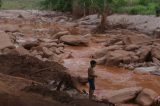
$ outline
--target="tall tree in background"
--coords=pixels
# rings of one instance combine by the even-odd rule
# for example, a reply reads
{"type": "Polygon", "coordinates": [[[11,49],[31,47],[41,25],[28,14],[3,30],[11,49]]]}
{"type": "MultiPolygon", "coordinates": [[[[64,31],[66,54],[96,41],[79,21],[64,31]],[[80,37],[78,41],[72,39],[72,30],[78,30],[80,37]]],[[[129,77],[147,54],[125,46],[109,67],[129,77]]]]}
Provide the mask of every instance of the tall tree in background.
{"type": "Polygon", "coordinates": [[[0,0],[0,9],[2,6],[2,0],[0,0]]]}

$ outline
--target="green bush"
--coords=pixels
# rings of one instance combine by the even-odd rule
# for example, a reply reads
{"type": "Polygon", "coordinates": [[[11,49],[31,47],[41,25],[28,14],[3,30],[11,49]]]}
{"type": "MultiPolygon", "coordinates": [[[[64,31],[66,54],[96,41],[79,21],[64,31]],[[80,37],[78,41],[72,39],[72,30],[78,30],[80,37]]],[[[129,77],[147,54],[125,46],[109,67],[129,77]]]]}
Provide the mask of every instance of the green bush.
{"type": "MultiPolygon", "coordinates": [[[[155,8],[160,6],[160,1],[158,0],[107,0],[107,4],[112,12],[115,13],[120,13],[137,14],[154,14],[155,12],[155,8]]],[[[75,0],[44,0],[42,3],[43,9],[55,10],[62,11],[72,11],[72,7],[73,3],[71,3],[75,0]]],[[[103,11],[104,1],[102,0],[79,0],[79,4],[82,8],[83,9],[92,9],[99,12],[102,11],[103,11]]]]}

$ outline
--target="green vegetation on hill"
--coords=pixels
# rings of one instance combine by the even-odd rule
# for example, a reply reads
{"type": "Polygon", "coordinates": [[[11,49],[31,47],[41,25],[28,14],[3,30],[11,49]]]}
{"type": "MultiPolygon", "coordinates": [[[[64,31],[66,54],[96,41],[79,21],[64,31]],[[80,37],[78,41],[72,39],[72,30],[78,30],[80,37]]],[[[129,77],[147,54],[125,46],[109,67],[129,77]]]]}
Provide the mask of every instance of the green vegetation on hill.
{"type": "MultiPolygon", "coordinates": [[[[160,0],[107,0],[107,2],[109,2],[110,9],[112,12],[113,13],[120,13],[137,14],[153,14],[155,13],[155,9],[156,7],[160,7],[160,0]]],[[[73,7],[73,2],[77,1],[80,3],[78,4],[82,6],[82,8],[88,8],[92,7],[93,10],[93,7],[98,8],[95,6],[100,5],[101,5],[103,0],[44,0],[42,3],[44,8],[47,9],[54,10],[67,11],[72,9],[71,6],[73,7]],[[98,4],[93,4],[96,3],[98,4]]]]}
{"type": "Polygon", "coordinates": [[[23,10],[28,9],[40,9],[40,2],[44,0],[2,0],[2,5],[1,9],[8,9],[6,10],[11,9],[25,9],[23,10]]]}
{"type": "MultiPolygon", "coordinates": [[[[102,0],[6,0],[2,0],[2,9],[41,9],[52,10],[67,11],[71,11],[73,6],[73,1],[79,1],[79,5],[83,6],[82,7],[82,8],[86,8],[95,7],[95,9],[97,5],[93,4],[89,4],[90,2],[91,1],[96,1],[96,3],[103,3],[102,0]]],[[[153,14],[155,13],[155,9],[156,7],[160,7],[160,0],[106,0],[109,1],[110,11],[111,9],[112,13],[120,13],[137,14],[153,14]]]]}

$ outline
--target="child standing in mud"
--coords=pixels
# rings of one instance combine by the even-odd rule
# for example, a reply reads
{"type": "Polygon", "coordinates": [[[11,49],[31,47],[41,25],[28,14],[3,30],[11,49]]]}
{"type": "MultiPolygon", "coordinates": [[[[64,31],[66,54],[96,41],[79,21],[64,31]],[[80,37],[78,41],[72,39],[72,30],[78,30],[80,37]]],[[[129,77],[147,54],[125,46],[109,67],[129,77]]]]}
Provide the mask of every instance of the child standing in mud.
{"type": "Polygon", "coordinates": [[[88,75],[89,89],[89,100],[92,100],[93,98],[93,96],[95,88],[95,78],[98,76],[96,75],[95,74],[94,68],[96,67],[96,61],[95,60],[91,60],[90,63],[90,67],[88,69],[88,75]]]}

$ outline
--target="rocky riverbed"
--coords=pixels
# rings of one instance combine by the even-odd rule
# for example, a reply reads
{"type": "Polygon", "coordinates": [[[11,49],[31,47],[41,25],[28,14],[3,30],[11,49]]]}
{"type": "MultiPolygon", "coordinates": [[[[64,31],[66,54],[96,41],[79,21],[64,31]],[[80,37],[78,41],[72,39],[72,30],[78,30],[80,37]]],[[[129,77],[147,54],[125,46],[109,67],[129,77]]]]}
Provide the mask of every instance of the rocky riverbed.
{"type": "Polygon", "coordinates": [[[122,106],[149,106],[153,104],[155,99],[160,93],[159,89],[160,87],[160,69],[159,71],[160,63],[160,48],[159,50],[160,43],[158,26],[150,27],[150,23],[158,22],[159,18],[152,16],[141,16],[113,15],[108,17],[108,21],[109,25],[104,34],[98,34],[94,31],[101,20],[96,15],[92,15],[78,19],[73,19],[71,15],[67,13],[63,13],[44,11],[38,11],[34,10],[30,11],[14,10],[5,10],[0,12],[0,57],[0,91],[0,95],[4,95],[1,99],[3,106],[12,106],[10,104],[26,106],[36,106],[34,105],[45,106],[56,105],[61,106],[65,105],[70,106],[74,105],[79,106],[85,105],[106,106],[116,104],[122,106]],[[98,77],[96,81],[96,88],[95,97],[96,101],[88,101],[88,85],[86,80],[87,76],[87,70],[89,66],[89,61],[94,58],[98,63],[98,64],[95,70],[98,77]],[[11,104],[5,103],[6,98],[11,104]],[[140,18],[145,18],[145,22],[140,18]],[[26,99],[29,103],[25,103],[26,99]]]}

